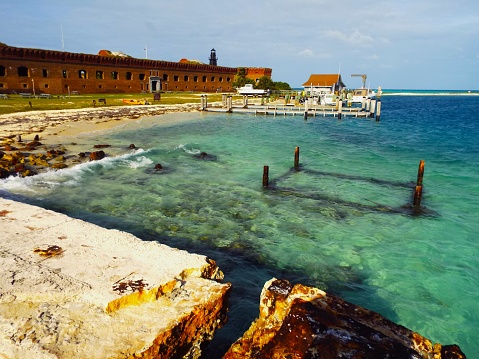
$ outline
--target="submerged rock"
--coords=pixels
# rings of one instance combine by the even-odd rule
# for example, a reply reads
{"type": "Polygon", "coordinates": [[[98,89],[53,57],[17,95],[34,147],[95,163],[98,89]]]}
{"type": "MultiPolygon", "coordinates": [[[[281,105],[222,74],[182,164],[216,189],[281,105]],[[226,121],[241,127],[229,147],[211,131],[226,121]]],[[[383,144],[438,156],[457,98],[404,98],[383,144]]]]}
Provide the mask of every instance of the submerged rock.
{"type": "Polygon", "coordinates": [[[259,317],[238,341],[234,343],[225,355],[223,359],[242,358],[403,358],[453,359],[466,358],[458,346],[435,344],[421,335],[394,323],[374,312],[355,305],[317,289],[299,284],[294,286],[286,280],[272,279],[265,284],[261,296],[259,317]]]}

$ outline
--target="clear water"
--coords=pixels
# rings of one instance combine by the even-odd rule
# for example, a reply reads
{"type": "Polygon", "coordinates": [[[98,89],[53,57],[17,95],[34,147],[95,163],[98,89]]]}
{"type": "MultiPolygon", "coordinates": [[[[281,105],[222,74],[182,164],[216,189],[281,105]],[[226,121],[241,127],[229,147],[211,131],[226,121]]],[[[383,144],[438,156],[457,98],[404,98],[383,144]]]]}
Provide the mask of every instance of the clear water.
{"type": "Polygon", "coordinates": [[[264,282],[274,276],[322,288],[347,300],[370,309],[435,341],[445,344],[457,343],[470,358],[478,352],[479,304],[479,121],[477,113],[479,96],[390,96],[383,96],[381,122],[368,119],[315,117],[304,121],[300,116],[264,116],[204,113],[173,114],[144,119],[120,128],[75,139],[83,149],[95,143],[110,143],[113,147],[105,151],[111,156],[104,160],[24,179],[7,179],[0,182],[0,194],[57,211],[104,226],[128,231],[145,240],[155,240],[172,246],[207,255],[216,260],[234,287],[228,324],[219,332],[204,357],[217,358],[247,329],[258,313],[259,295],[264,282]],[[413,213],[410,208],[420,159],[425,160],[424,190],[421,213],[413,213]],[[269,165],[271,189],[262,188],[263,165],[269,165]],[[301,171],[292,171],[295,146],[300,147],[301,171]],[[184,121],[175,125],[162,125],[165,116],[181,117],[184,121]],[[133,142],[139,150],[129,152],[125,148],[133,142]],[[152,167],[160,162],[165,170],[157,172],[152,167]],[[208,158],[197,158],[200,151],[208,152],[208,158]]]}

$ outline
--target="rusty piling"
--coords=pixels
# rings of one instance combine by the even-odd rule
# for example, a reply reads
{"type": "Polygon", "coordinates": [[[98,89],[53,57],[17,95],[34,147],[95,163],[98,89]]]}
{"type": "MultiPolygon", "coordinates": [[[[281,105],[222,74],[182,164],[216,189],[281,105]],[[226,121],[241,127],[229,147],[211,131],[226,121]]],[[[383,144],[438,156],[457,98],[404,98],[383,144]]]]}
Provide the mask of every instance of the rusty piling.
{"type": "Polygon", "coordinates": [[[264,166],[263,173],[263,187],[266,188],[269,186],[269,166],[264,166]]]}

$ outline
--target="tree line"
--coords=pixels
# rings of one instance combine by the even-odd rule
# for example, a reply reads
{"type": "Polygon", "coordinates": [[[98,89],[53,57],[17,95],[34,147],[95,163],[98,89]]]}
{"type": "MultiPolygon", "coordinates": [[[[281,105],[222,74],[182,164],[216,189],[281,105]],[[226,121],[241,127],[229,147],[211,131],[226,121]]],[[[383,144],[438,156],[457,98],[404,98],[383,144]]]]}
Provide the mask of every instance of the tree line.
{"type": "Polygon", "coordinates": [[[274,90],[291,90],[290,84],[283,82],[278,82],[272,81],[269,77],[265,76],[261,77],[257,82],[251,79],[246,77],[246,68],[238,68],[238,71],[232,84],[233,87],[237,88],[242,87],[246,84],[252,84],[255,89],[274,90]]]}

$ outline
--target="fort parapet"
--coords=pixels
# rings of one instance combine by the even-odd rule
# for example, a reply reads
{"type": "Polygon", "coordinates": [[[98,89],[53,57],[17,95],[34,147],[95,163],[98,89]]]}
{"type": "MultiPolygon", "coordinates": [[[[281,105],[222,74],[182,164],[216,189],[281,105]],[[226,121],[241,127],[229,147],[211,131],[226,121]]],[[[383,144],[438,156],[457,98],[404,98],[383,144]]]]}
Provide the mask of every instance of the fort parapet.
{"type": "MultiPolygon", "coordinates": [[[[39,94],[43,93],[56,94],[85,93],[129,93],[171,91],[229,92],[234,90],[232,84],[237,73],[237,68],[218,66],[189,62],[175,62],[133,58],[126,56],[108,56],[5,46],[0,48],[0,93],[26,93],[39,94]]],[[[264,75],[270,77],[273,70],[266,68],[248,68],[248,77],[257,80],[264,75]]]]}

